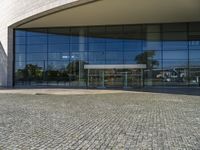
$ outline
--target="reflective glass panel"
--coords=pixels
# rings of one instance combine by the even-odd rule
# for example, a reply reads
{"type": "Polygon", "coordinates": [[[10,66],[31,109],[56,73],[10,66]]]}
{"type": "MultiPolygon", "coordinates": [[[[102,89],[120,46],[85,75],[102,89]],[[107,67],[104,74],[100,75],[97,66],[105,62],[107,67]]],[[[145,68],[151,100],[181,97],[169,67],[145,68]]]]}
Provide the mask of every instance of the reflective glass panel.
{"type": "Polygon", "coordinates": [[[15,29],[15,47],[14,51],[15,63],[15,81],[16,85],[37,85],[79,87],[87,87],[88,82],[95,82],[90,85],[113,87],[122,87],[126,86],[125,81],[125,77],[127,77],[127,86],[139,85],[150,86],[200,86],[200,79],[198,79],[200,67],[200,23],[176,23],[150,24],[99,26],[75,27],[42,28],[24,29],[15,29]],[[111,69],[105,72],[102,70],[90,70],[92,75],[88,74],[88,70],[83,66],[86,64],[106,65],[141,64],[147,65],[145,69],[111,69]]]}

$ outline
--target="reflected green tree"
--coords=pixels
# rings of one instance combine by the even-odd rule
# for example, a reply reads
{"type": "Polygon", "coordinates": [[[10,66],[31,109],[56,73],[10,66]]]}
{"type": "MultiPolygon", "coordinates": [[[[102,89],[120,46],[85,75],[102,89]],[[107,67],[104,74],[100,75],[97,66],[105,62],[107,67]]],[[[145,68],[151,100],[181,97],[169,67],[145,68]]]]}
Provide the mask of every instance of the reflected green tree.
{"type": "MultiPolygon", "coordinates": [[[[55,66],[52,65],[48,65],[47,77],[48,81],[56,81],[58,82],[62,81],[66,82],[69,81],[68,71],[64,65],[61,67],[59,65],[59,67],[55,65],[55,66]]],[[[67,67],[67,64],[66,65],[67,67]]]]}
{"type": "Polygon", "coordinates": [[[44,71],[41,66],[40,68],[38,65],[31,64],[27,64],[25,68],[25,73],[26,73],[29,80],[42,80],[44,71]]]}
{"type": "Polygon", "coordinates": [[[147,80],[149,85],[152,85],[153,83],[153,79],[154,77],[152,76],[157,76],[153,74],[156,72],[153,72],[153,69],[159,66],[159,61],[154,58],[156,54],[156,51],[154,50],[147,50],[149,51],[144,51],[144,52],[140,54],[135,57],[135,61],[139,64],[144,64],[146,65],[145,74],[146,77],[145,77],[147,80]]]}
{"type": "Polygon", "coordinates": [[[26,81],[26,80],[30,81],[35,80],[42,80],[43,78],[44,71],[43,71],[42,67],[36,66],[38,65],[31,64],[27,64],[24,69],[18,69],[16,72],[16,80],[22,81],[26,81]]]}
{"type": "Polygon", "coordinates": [[[159,66],[159,61],[158,61],[155,59],[154,58],[155,54],[156,56],[155,50],[150,50],[146,51],[140,54],[135,57],[135,61],[139,64],[146,64],[146,69],[152,70],[153,68],[159,66]]]}
{"type": "Polygon", "coordinates": [[[85,74],[86,70],[84,69],[84,65],[87,63],[84,61],[79,60],[75,60],[71,62],[66,64],[67,65],[59,68],[58,67],[49,65],[48,68],[48,73],[47,71],[48,77],[48,81],[56,81],[58,82],[63,81],[65,82],[70,81],[74,81],[79,79],[79,77],[81,78],[86,75],[85,74]]]}
{"type": "Polygon", "coordinates": [[[66,81],[64,82],[69,81],[69,77],[68,72],[67,70],[48,70],[48,81],[58,81],[56,82],[62,81],[66,81]]]}

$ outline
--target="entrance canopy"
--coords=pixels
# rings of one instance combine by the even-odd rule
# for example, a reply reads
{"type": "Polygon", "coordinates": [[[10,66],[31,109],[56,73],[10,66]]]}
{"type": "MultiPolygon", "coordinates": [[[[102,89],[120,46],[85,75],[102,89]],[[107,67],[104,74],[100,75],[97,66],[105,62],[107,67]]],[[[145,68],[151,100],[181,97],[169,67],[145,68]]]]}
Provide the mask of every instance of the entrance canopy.
{"type": "Polygon", "coordinates": [[[145,69],[146,67],[146,65],[144,64],[120,64],[116,65],[118,64],[111,65],[107,65],[103,64],[104,65],[97,64],[99,65],[84,65],[84,69],[145,69]]]}

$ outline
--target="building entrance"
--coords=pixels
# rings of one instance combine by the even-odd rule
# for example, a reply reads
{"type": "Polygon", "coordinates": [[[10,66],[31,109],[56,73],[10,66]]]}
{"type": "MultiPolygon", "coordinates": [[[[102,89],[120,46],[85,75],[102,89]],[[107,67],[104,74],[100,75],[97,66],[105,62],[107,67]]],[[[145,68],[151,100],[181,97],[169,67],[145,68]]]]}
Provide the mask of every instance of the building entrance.
{"type": "Polygon", "coordinates": [[[112,68],[104,65],[104,69],[102,68],[94,68],[95,69],[88,67],[89,68],[85,67],[88,69],[88,87],[95,88],[127,88],[142,87],[143,85],[143,69],[141,68],[123,68],[123,69],[118,66],[118,67],[116,66],[112,68]]]}

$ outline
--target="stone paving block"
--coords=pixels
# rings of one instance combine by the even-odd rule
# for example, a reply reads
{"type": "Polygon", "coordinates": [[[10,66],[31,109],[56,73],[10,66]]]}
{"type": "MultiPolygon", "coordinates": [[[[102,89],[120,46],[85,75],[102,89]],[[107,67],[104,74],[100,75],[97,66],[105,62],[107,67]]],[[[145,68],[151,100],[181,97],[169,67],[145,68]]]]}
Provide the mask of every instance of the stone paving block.
{"type": "Polygon", "coordinates": [[[12,94],[0,94],[0,150],[19,149],[27,150],[31,149],[35,150],[42,149],[54,150],[57,149],[93,150],[97,149],[102,150],[133,150],[137,149],[162,150],[192,149],[196,150],[200,149],[200,96],[193,96],[169,94],[139,93],[130,93],[124,93],[81,95],[34,95],[12,94]]]}

